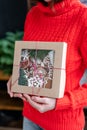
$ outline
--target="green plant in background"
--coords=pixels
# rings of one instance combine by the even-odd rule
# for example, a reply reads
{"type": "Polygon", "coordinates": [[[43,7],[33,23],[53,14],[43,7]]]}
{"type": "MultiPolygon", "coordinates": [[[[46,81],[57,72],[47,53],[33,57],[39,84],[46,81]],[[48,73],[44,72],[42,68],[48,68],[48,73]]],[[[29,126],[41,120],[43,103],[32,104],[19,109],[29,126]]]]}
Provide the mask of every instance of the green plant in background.
{"type": "Polygon", "coordinates": [[[21,31],[17,32],[14,33],[12,32],[7,32],[6,35],[7,36],[2,39],[0,39],[0,70],[4,72],[6,74],[10,75],[12,72],[13,63],[14,49],[14,45],[15,41],[22,40],[23,34],[23,32],[21,31]]]}

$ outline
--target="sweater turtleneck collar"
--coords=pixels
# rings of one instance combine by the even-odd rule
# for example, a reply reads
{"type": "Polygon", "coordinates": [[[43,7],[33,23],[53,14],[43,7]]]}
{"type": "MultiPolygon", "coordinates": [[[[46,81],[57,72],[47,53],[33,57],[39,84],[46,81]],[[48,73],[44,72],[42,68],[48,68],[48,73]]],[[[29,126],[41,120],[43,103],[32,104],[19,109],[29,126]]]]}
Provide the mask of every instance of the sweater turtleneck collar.
{"type": "Polygon", "coordinates": [[[41,3],[39,2],[37,5],[38,8],[44,13],[50,15],[57,15],[65,12],[69,10],[73,7],[75,7],[78,3],[79,2],[81,1],[77,0],[63,0],[62,2],[58,3],[55,4],[52,8],[49,6],[45,6],[41,3]]]}

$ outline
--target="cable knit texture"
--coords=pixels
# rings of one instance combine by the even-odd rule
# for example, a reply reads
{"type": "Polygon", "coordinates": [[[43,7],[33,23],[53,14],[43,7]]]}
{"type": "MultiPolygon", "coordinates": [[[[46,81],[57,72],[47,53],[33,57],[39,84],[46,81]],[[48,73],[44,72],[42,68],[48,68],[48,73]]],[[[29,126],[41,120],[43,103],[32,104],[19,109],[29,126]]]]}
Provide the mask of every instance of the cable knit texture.
{"type": "Polygon", "coordinates": [[[86,83],[81,86],[80,86],[79,82],[84,72],[85,68],[87,68],[87,8],[85,5],[81,4],[79,0],[65,0],[62,2],[58,3],[51,9],[50,7],[46,7],[39,3],[31,9],[27,15],[25,23],[24,33],[24,37],[23,40],[28,41],[63,41],[67,43],[68,47],[67,51],[66,64],[66,83],[64,97],[60,99],[56,99],[56,105],[55,110],[43,113],[40,113],[29,105],[26,101],[24,104],[23,115],[38,124],[43,128],[46,130],[82,130],[84,127],[84,122],[85,124],[84,118],[83,107],[87,105],[87,85],[86,83]]]}

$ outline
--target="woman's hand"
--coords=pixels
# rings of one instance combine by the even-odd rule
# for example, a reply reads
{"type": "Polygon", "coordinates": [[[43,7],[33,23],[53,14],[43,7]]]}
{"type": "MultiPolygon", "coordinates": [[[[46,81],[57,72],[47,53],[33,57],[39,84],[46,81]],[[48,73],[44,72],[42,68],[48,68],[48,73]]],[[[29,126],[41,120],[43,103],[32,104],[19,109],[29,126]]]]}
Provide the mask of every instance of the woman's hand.
{"type": "Polygon", "coordinates": [[[11,76],[7,83],[7,91],[11,98],[12,97],[17,97],[23,99],[21,100],[26,100],[23,96],[23,94],[19,93],[15,93],[11,92],[12,82],[12,76],[11,76]]]}
{"type": "Polygon", "coordinates": [[[27,94],[15,93],[11,92],[12,82],[12,77],[10,77],[9,81],[7,83],[7,91],[11,98],[12,97],[16,97],[21,98],[21,99],[26,101],[30,103],[29,104],[37,110],[42,113],[46,112],[50,110],[53,110],[55,108],[56,100],[57,99],[44,97],[34,96],[30,96],[27,94]]]}
{"type": "Polygon", "coordinates": [[[30,96],[27,94],[23,94],[26,99],[30,104],[30,105],[40,112],[42,113],[46,112],[50,110],[53,110],[55,108],[56,100],[57,99],[44,97],[34,96],[30,96]]]}

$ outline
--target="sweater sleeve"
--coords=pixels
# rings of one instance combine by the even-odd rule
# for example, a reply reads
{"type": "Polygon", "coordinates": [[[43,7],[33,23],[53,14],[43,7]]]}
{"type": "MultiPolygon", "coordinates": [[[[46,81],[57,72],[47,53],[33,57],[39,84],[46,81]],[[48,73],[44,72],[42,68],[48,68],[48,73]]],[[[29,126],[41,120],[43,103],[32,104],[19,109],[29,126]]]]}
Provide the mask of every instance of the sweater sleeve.
{"type": "Polygon", "coordinates": [[[68,109],[72,108],[70,109],[76,109],[81,107],[84,108],[82,107],[87,106],[87,84],[82,85],[84,86],[78,88],[77,90],[66,92],[63,98],[59,99],[58,98],[56,102],[56,106],[55,110],[59,109],[58,110],[68,109]]]}
{"type": "MultiPolygon", "coordinates": [[[[56,99],[56,106],[55,110],[70,109],[70,108],[73,109],[81,108],[82,106],[82,108],[86,106],[87,106],[87,83],[84,83],[81,87],[79,83],[78,82],[78,87],[76,87],[77,89],[71,91],[67,91],[64,95],[64,97],[60,99],[56,99]]],[[[83,60],[83,64],[86,69],[87,67],[87,29],[86,32],[84,34],[83,40],[80,46],[80,52],[83,60]]]]}

